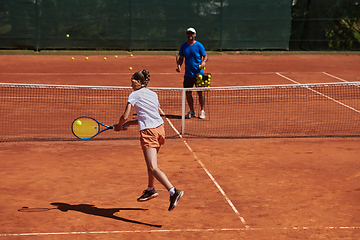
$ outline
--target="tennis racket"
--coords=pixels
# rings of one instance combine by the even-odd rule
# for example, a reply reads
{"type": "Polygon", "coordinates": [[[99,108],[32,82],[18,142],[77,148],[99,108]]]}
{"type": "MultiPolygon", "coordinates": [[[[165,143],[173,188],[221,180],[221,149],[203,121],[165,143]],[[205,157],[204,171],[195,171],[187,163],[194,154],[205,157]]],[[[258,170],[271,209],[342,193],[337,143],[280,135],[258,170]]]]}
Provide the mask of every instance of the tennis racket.
{"type": "Polygon", "coordinates": [[[77,138],[82,139],[90,139],[107,130],[115,128],[113,126],[109,126],[102,123],[91,117],[83,116],[75,119],[72,124],[72,132],[77,138]],[[101,127],[103,127],[102,131],[101,127]]]}

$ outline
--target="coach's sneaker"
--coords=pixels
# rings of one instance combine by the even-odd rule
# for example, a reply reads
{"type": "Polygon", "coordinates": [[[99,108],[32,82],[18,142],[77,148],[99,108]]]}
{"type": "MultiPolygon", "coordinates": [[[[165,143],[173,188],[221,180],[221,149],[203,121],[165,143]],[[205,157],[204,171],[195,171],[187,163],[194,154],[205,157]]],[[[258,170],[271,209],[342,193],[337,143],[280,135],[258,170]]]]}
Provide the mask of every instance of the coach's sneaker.
{"type": "Polygon", "coordinates": [[[150,200],[158,196],[158,194],[155,189],[151,189],[153,190],[145,190],[143,191],[143,195],[136,200],[139,202],[141,202],[150,200]]]}
{"type": "Polygon", "coordinates": [[[205,111],[203,110],[201,110],[199,118],[201,119],[205,119],[205,111]]]}
{"type": "Polygon", "coordinates": [[[183,196],[184,192],[185,191],[182,191],[175,189],[175,193],[171,196],[170,197],[170,205],[168,211],[169,211],[173,210],[178,203],[181,197],[183,196]]]}
{"type": "Polygon", "coordinates": [[[185,115],[185,117],[186,119],[195,118],[196,116],[195,112],[191,110],[185,115]]]}

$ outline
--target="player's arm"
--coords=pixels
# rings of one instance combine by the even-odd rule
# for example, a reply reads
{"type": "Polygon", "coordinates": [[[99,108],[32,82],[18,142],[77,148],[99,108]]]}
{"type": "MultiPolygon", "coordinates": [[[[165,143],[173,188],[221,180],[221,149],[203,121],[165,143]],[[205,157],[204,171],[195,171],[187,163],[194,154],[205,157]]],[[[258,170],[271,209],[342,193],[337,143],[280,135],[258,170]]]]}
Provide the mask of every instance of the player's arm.
{"type": "Polygon", "coordinates": [[[202,56],[201,64],[200,64],[202,69],[204,69],[208,60],[208,55],[203,55],[205,56],[202,56]]]}
{"type": "Polygon", "coordinates": [[[184,60],[184,56],[179,56],[178,64],[176,70],[178,72],[182,71],[181,70],[181,67],[183,63],[184,60]]]}
{"type": "Polygon", "coordinates": [[[127,129],[130,125],[134,125],[138,124],[138,120],[127,121],[127,120],[129,117],[131,110],[132,105],[131,104],[129,101],[126,106],[125,110],[123,114],[120,118],[118,124],[114,125],[114,130],[117,131],[123,130],[127,130],[127,129]]]}

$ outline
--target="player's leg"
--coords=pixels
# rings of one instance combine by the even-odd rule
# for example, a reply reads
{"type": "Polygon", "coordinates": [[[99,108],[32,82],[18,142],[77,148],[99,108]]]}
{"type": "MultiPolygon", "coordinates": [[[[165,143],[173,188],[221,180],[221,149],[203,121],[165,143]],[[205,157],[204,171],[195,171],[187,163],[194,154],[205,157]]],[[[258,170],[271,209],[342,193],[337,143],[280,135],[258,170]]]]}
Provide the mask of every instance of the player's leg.
{"type": "Polygon", "coordinates": [[[199,97],[199,101],[201,108],[201,110],[204,110],[205,100],[203,94],[203,92],[201,91],[197,91],[199,97]]]}
{"type": "Polygon", "coordinates": [[[137,201],[146,201],[152,199],[158,195],[154,188],[154,177],[169,191],[170,197],[170,202],[169,211],[173,210],[179,201],[182,196],[184,192],[174,188],[170,182],[165,174],[158,168],[157,163],[157,155],[160,148],[165,142],[165,132],[164,127],[165,126],[161,125],[154,129],[147,129],[140,131],[141,140],[141,144],[147,167],[148,173],[149,184],[148,189],[144,191],[143,195],[137,201]]]}
{"type": "MultiPolygon", "coordinates": [[[[155,178],[151,170],[148,166],[148,164],[147,164],[148,180],[148,187],[153,188],[154,186],[154,182],[155,178]]],[[[146,157],[144,152],[145,161],[146,161],[146,157]]],[[[157,151],[158,152],[160,148],[158,148],[157,151]]]]}
{"type": "Polygon", "coordinates": [[[149,187],[153,187],[153,178],[155,178],[168,190],[169,190],[173,187],[172,185],[165,174],[158,168],[157,163],[157,153],[159,149],[160,148],[148,148],[143,150],[144,155],[148,170],[149,180],[149,187]]]}
{"type": "MultiPolygon", "coordinates": [[[[194,117],[196,116],[194,108],[193,98],[192,95],[192,91],[186,91],[186,98],[188,105],[190,109],[190,110],[185,117],[185,118],[190,119],[188,118],[194,117]]],[[[183,85],[184,88],[192,88],[196,82],[196,78],[192,78],[184,76],[184,80],[183,85]]]]}
{"type": "Polygon", "coordinates": [[[154,186],[154,180],[155,178],[168,190],[172,188],[171,184],[164,173],[157,167],[157,152],[159,151],[159,147],[157,148],[149,148],[143,149],[143,152],[145,159],[147,167],[148,177],[148,187],[145,191],[144,189],[142,196],[141,196],[136,200],[141,202],[143,201],[147,201],[158,196],[158,194],[155,189],[154,186]]]}
{"type": "Polygon", "coordinates": [[[204,119],[205,119],[205,110],[204,112],[205,99],[202,91],[198,91],[197,94],[198,92],[200,107],[201,105],[201,109],[200,113],[199,118],[204,119]]]}
{"type": "Polygon", "coordinates": [[[186,97],[189,107],[191,111],[195,112],[194,109],[193,102],[192,91],[187,91],[186,93],[186,97]]]}
{"type": "Polygon", "coordinates": [[[169,211],[173,210],[178,203],[182,196],[183,196],[184,192],[180,190],[174,188],[170,182],[167,177],[157,166],[157,153],[159,149],[152,148],[148,148],[143,150],[149,173],[150,173],[168,190],[170,194],[170,204],[168,209],[169,211]]]}

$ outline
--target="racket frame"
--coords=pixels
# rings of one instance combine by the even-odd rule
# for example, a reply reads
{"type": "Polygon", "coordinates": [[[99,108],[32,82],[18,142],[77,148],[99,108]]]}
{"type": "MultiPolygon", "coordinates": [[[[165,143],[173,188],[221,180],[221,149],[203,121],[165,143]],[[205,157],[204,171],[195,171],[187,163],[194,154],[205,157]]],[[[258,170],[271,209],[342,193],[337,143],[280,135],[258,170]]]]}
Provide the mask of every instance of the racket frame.
{"type": "Polygon", "coordinates": [[[71,128],[73,135],[78,138],[84,140],[92,139],[93,138],[101,133],[110,129],[114,129],[114,126],[109,126],[104,124],[100,122],[94,118],[87,116],[83,116],[76,118],[72,123],[71,128]],[[91,137],[87,137],[85,138],[77,136],[74,132],[73,128],[74,124],[77,120],[81,119],[82,118],[86,118],[94,120],[98,125],[98,132],[92,136],[91,137]],[[100,131],[100,126],[106,127],[100,131]]]}

